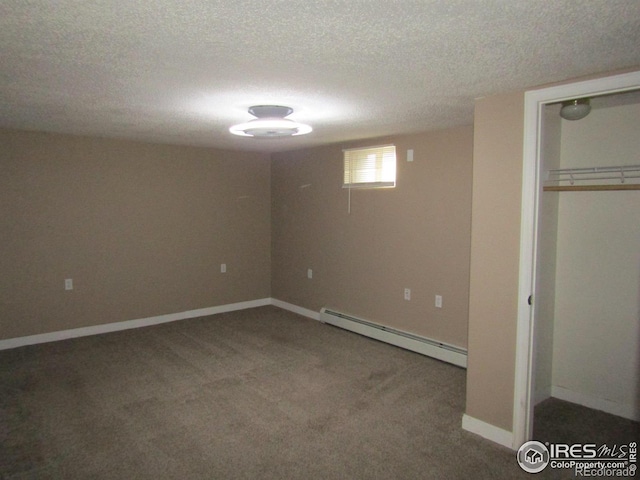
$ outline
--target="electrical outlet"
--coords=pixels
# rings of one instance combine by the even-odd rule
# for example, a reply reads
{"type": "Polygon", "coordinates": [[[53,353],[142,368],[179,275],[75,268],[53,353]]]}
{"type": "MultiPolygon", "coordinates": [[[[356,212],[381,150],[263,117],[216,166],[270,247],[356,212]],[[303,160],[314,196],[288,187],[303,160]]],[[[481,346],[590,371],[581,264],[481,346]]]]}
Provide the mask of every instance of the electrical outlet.
{"type": "Polygon", "coordinates": [[[440,308],[442,308],[442,305],[443,299],[441,295],[436,295],[435,298],[435,307],[440,308]]]}
{"type": "Polygon", "coordinates": [[[224,263],[223,262],[220,266],[220,272],[222,273],[226,273],[227,269],[227,265],[224,263]]]}
{"type": "Polygon", "coordinates": [[[73,281],[70,277],[69,279],[65,279],[64,284],[65,291],[66,290],[73,290],[73,281]]]}
{"type": "Polygon", "coordinates": [[[313,275],[313,273],[312,269],[309,268],[307,271],[307,277],[308,279],[312,279],[313,275]]]}
{"type": "Polygon", "coordinates": [[[411,290],[409,288],[405,288],[404,291],[404,300],[409,301],[411,298],[411,290]]]}

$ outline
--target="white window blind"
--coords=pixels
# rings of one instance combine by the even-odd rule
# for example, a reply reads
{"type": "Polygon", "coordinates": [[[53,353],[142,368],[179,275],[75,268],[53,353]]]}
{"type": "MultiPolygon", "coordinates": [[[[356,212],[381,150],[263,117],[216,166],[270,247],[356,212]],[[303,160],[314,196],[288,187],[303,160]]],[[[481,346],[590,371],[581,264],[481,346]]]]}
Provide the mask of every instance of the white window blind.
{"type": "Polygon", "coordinates": [[[343,188],[378,188],[395,187],[396,179],[396,154],[394,145],[386,145],[384,146],[350,149],[344,150],[344,173],[343,188]]]}

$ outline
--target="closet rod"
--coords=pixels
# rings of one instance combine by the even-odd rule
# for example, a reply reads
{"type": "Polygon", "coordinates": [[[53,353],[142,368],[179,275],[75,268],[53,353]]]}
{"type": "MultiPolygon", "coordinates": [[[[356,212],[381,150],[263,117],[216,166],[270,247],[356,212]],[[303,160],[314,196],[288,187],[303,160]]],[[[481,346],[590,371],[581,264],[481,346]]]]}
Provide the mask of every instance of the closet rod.
{"type": "Polygon", "coordinates": [[[549,170],[546,177],[547,181],[554,182],[570,182],[572,186],[575,181],[610,180],[618,180],[622,183],[631,178],[640,178],[637,172],[640,172],[640,165],[627,165],[625,166],[595,167],[589,168],[576,168],[549,170]]]}
{"type": "Polygon", "coordinates": [[[614,176],[609,175],[605,176],[600,176],[584,178],[576,178],[572,177],[568,178],[562,178],[552,179],[548,181],[571,181],[569,182],[577,181],[581,181],[604,180],[615,180],[623,182],[628,179],[640,178],[640,175],[628,175],[624,176],[620,175],[614,176]]]}
{"type": "Polygon", "coordinates": [[[552,186],[544,186],[542,191],[554,191],[558,192],[563,191],[603,191],[626,190],[640,190],[640,184],[616,184],[612,185],[574,185],[552,186]]]}
{"type": "Polygon", "coordinates": [[[621,166],[611,166],[597,167],[577,168],[553,169],[548,171],[549,175],[585,175],[601,173],[612,173],[631,172],[640,171],[640,165],[623,165],[621,166]]]}

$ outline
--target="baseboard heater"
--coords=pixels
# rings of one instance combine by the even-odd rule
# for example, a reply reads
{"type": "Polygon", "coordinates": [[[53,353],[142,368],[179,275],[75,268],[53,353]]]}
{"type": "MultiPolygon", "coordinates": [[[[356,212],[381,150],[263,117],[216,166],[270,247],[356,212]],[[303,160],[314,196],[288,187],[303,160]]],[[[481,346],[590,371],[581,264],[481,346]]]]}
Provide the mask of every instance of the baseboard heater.
{"type": "Polygon", "coordinates": [[[381,325],[324,307],[320,313],[320,321],[387,343],[431,357],[465,368],[467,367],[467,350],[462,348],[381,325]]]}

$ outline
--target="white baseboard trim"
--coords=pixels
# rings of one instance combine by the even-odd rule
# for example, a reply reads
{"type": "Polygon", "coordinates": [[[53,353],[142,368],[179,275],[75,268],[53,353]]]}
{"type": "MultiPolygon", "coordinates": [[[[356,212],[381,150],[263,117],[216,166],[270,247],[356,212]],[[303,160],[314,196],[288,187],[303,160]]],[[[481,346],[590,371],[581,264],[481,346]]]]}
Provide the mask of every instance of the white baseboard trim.
{"type": "Polygon", "coordinates": [[[640,421],[640,406],[623,404],[617,403],[612,401],[591,396],[583,393],[577,392],[558,386],[552,386],[551,396],[562,400],[605,412],[614,415],[629,419],[635,421],[640,421]]]}
{"type": "Polygon", "coordinates": [[[513,442],[513,434],[510,432],[472,417],[466,414],[464,414],[462,418],[462,427],[463,429],[511,449],[515,450],[520,447],[514,447],[513,442]]]}
{"type": "Polygon", "coordinates": [[[271,298],[265,298],[241,302],[169,314],[139,319],[111,323],[79,328],[8,339],[0,340],[0,351],[25,346],[105,333],[143,327],[181,320],[252,308],[268,305],[272,303],[271,298]]]}
{"type": "Polygon", "coordinates": [[[546,400],[552,396],[550,387],[539,391],[534,392],[534,406],[546,400]]]}
{"type": "Polygon", "coordinates": [[[320,319],[320,312],[318,312],[308,309],[286,302],[273,298],[271,298],[271,305],[278,307],[309,318],[319,321],[320,319]]]}

